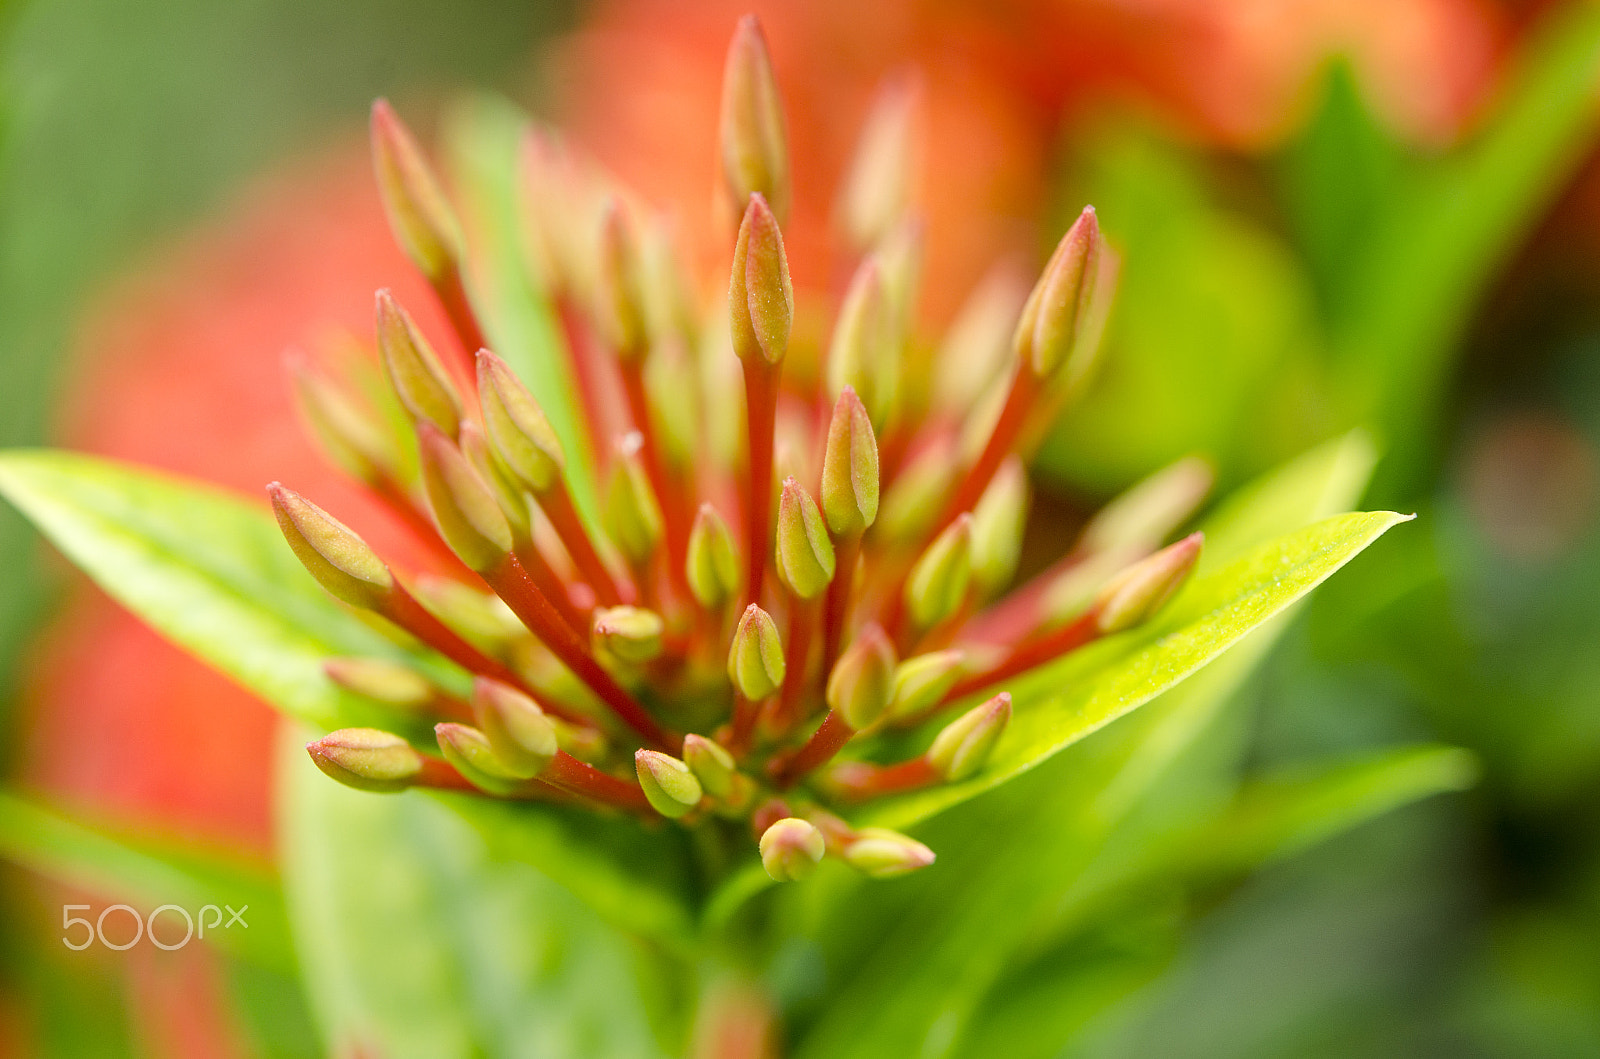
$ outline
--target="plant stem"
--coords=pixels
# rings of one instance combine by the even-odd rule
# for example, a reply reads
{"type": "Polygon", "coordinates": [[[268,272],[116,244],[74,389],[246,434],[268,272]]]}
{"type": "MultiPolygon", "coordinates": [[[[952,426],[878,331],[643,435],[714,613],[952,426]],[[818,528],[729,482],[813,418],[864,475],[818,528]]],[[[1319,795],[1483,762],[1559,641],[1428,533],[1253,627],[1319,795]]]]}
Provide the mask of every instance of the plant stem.
{"type": "Polygon", "coordinates": [[[648,811],[650,806],[638,784],[625,782],[578,759],[563,751],[558,751],[539,778],[555,787],[602,803],[629,810],[648,811]]]}
{"type": "Polygon", "coordinates": [[[579,572],[590,584],[598,599],[607,606],[633,602],[636,597],[631,585],[625,586],[619,583],[601,558],[580,517],[564,482],[558,482],[536,499],[567,550],[579,572]]]}
{"type": "Polygon", "coordinates": [[[806,676],[812,641],[819,616],[820,599],[804,600],[791,595],[788,622],[788,632],[784,640],[786,653],[785,664],[786,676],[773,717],[773,731],[780,736],[788,731],[798,720],[798,708],[807,686],[806,676]]]}
{"type": "Polygon", "coordinates": [[[1099,639],[1101,635],[1097,624],[1098,613],[1092,609],[1060,628],[1018,645],[996,666],[958,681],[941,701],[941,705],[948,703],[1001,681],[1099,639]]]}
{"type": "Polygon", "coordinates": [[[851,763],[847,766],[840,766],[830,777],[830,782],[842,796],[851,800],[862,800],[927,787],[939,782],[941,778],[923,756],[887,766],[879,766],[864,762],[851,763]]]}
{"type": "Polygon", "coordinates": [[[861,539],[859,533],[849,533],[835,540],[836,565],[835,576],[828,586],[823,617],[823,631],[824,635],[822,671],[825,679],[840,655],[844,633],[848,625],[861,539]]]}
{"type": "Polygon", "coordinates": [[[689,525],[685,501],[690,494],[669,473],[650,412],[648,395],[645,384],[643,357],[619,364],[632,420],[643,439],[642,452],[645,468],[651,487],[662,510],[669,579],[681,597],[688,594],[685,566],[689,525]]]}
{"type": "Polygon", "coordinates": [[[848,742],[855,732],[837,711],[830,710],[821,724],[804,745],[791,754],[774,759],[768,768],[774,782],[779,788],[786,788],[829,761],[848,742]]]}
{"type": "Polygon", "coordinates": [[[1019,363],[1000,415],[980,456],[968,470],[948,502],[934,530],[935,535],[940,532],[962,513],[973,509],[998,469],[1010,453],[1039,395],[1039,382],[1026,366],[1019,363]]]}
{"type": "Polygon", "coordinates": [[[747,566],[745,586],[746,602],[758,602],[761,596],[771,538],[771,498],[773,447],[780,367],[771,366],[755,357],[742,361],[746,389],[748,464],[745,501],[746,511],[746,544],[747,566]]]}
{"type": "Polygon", "coordinates": [[[487,345],[466,290],[459,263],[453,263],[434,285],[435,292],[460,341],[468,376],[475,379],[475,363],[477,351],[487,345]]]}

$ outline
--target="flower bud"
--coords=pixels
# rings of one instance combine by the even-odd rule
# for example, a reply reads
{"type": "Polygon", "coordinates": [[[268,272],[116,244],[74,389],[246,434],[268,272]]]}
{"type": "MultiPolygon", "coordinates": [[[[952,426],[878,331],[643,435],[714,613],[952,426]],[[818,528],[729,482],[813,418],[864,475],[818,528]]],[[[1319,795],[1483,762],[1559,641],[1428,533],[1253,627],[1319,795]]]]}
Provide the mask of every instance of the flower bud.
{"type": "Polygon", "coordinates": [[[646,310],[640,285],[640,265],[638,248],[627,216],[615,199],[608,199],[603,208],[599,235],[597,300],[595,318],[614,352],[622,362],[636,361],[647,352],[646,310]]]}
{"type": "Polygon", "coordinates": [[[686,762],[661,752],[641,749],[635,753],[636,770],[639,782],[649,803],[662,815],[674,819],[684,816],[698,805],[704,795],[701,784],[686,762]]]}
{"type": "Polygon", "coordinates": [[[1118,549],[1140,552],[1154,548],[1194,513],[1211,489],[1216,475],[1212,466],[1200,457],[1190,455],[1140,481],[1104,506],[1085,526],[1076,545],[1076,551],[1088,554],[1118,549]]]}
{"type": "Polygon", "coordinates": [[[970,295],[946,331],[935,362],[931,401],[935,407],[957,416],[964,416],[972,406],[974,394],[983,393],[1001,373],[1012,350],[1012,335],[1030,289],[1027,278],[1013,263],[1007,262],[993,269],[970,295]]]}
{"type": "Polygon", "coordinates": [[[440,533],[453,552],[472,570],[485,573],[504,560],[512,548],[511,530],[498,501],[478,473],[450,440],[430,423],[420,422],[417,429],[423,484],[440,533]]]}
{"type": "Polygon", "coordinates": [[[1087,207],[1062,238],[1025,304],[1014,335],[1013,345],[1023,365],[1038,378],[1049,379],[1064,369],[1075,374],[1078,368],[1067,363],[1074,350],[1080,321],[1091,311],[1089,307],[1097,289],[1097,275],[1102,241],[1093,207],[1087,207]]]}
{"type": "Polygon", "coordinates": [[[388,567],[355,533],[314,504],[274,481],[267,488],[278,524],[291,548],[310,574],[335,598],[358,608],[375,609],[385,602],[395,584],[388,567]]]}
{"type": "Polygon", "coordinates": [[[794,296],[782,235],[777,222],[761,195],[752,195],[744,213],[738,234],[731,271],[729,301],[731,334],[734,351],[742,361],[777,365],[783,360],[788,346],[793,320],[794,296]]]}
{"type": "Polygon", "coordinates": [[[928,629],[954,614],[963,604],[971,579],[971,564],[970,559],[973,519],[971,513],[962,513],[927,548],[912,569],[905,586],[905,602],[913,624],[919,629],[928,629]]]}
{"type": "Polygon", "coordinates": [[[863,251],[877,244],[898,223],[910,206],[914,178],[920,167],[922,84],[913,73],[903,72],[885,79],[878,89],[857,145],[840,195],[839,220],[852,246],[863,251]]]}
{"type": "Polygon", "coordinates": [[[620,438],[615,447],[617,463],[608,488],[605,509],[607,526],[616,545],[631,562],[639,566],[649,561],[662,539],[664,528],[662,513],[649,481],[641,456],[643,437],[638,431],[631,431],[620,438]]]}
{"type": "Polygon", "coordinates": [[[901,662],[896,668],[888,713],[892,718],[899,719],[914,716],[936,705],[955,684],[961,674],[961,666],[966,654],[957,648],[918,655],[901,662]]]}
{"type": "Polygon", "coordinates": [[[485,431],[494,449],[509,471],[536,495],[542,495],[558,483],[564,470],[564,454],[560,441],[537,403],[520,380],[502,360],[488,350],[480,350],[477,355],[478,386],[485,431]]]}
{"type": "Polygon", "coordinates": [[[885,828],[869,827],[854,832],[854,838],[843,850],[842,857],[849,865],[871,878],[878,879],[894,878],[931,865],[935,859],[933,851],[923,844],[897,832],[885,828]]]}
{"type": "Polygon", "coordinates": [[[286,358],[298,409],[328,457],[343,471],[364,483],[371,484],[386,476],[391,462],[388,440],[382,428],[343,391],[334,380],[315,367],[306,356],[295,353],[286,358]]]}
{"type": "Polygon", "coordinates": [[[370,129],[372,151],[378,185],[391,230],[406,255],[430,281],[437,281],[454,267],[460,252],[461,237],[459,224],[432,171],[413,138],[386,100],[380,98],[372,106],[370,129]]]}
{"type": "Polygon", "coordinates": [[[779,882],[797,881],[809,875],[821,860],[825,852],[825,841],[822,832],[812,823],[796,817],[786,817],[771,824],[762,834],[759,845],[763,866],[770,877],[779,882]]]}
{"type": "Polygon", "coordinates": [[[941,509],[943,499],[950,491],[958,467],[948,444],[933,444],[914,455],[893,479],[882,499],[879,523],[875,538],[897,545],[910,545],[930,531],[941,509]]]}
{"type": "Polygon", "coordinates": [[[836,536],[858,535],[873,524],[877,517],[880,485],[879,454],[875,435],[867,411],[851,387],[845,385],[836,403],[827,436],[821,479],[822,506],[829,527],[836,536]]]}
{"type": "Polygon", "coordinates": [[[559,740],[556,726],[533,699],[513,687],[488,678],[478,677],[474,681],[471,699],[474,716],[503,771],[509,775],[524,779],[540,775],[558,750],[559,740]]]}
{"type": "Polygon", "coordinates": [[[511,529],[514,542],[531,540],[532,522],[528,499],[520,482],[514,481],[493,452],[482,429],[470,421],[462,421],[459,440],[460,450],[495,498],[511,529]]]}
{"type": "Polygon", "coordinates": [[[407,585],[423,607],[450,627],[470,640],[498,644],[527,636],[527,629],[503,601],[491,593],[474,588],[455,578],[428,574],[419,574],[407,585]]]}
{"type": "Polygon", "coordinates": [[[729,47],[724,71],[719,124],[719,148],[725,192],[738,209],[755,193],[765,197],[779,216],[786,215],[790,198],[790,182],[785,123],[780,98],[765,37],[756,16],[748,15],[740,19],[729,47]]]}
{"type": "Polygon", "coordinates": [[[1145,622],[1155,615],[1187,580],[1198,559],[1203,542],[1203,533],[1195,533],[1128,567],[1114,577],[1100,592],[1092,606],[1098,630],[1107,634],[1123,631],[1145,622]]]}
{"type": "Polygon", "coordinates": [[[882,430],[892,409],[898,386],[898,330],[878,258],[869,254],[857,268],[836,318],[827,364],[827,378],[830,389],[837,392],[849,385],[856,390],[875,427],[882,430]]]}
{"type": "Polygon", "coordinates": [[[476,728],[453,722],[441,722],[434,727],[439,748],[445,760],[472,785],[489,794],[505,795],[514,791],[525,777],[521,776],[496,754],[486,735],[476,728]]]}
{"type": "Polygon", "coordinates": [[[700,506],[689,537],[686,560],[686,573],[689,587],[697,602],[708,610],[717,611],[737,595],[740,587],[740,568],[728,527],[709,502],[700,506]]]}
{"type": "Polygon", "coordinates": [[[451,439],[457,435],[462,416],[462,404],[454,384],[434,351],[409,316],[394,300],[389,291],[381,289],[376,296],[376,325],[379,347],[386,376],[399,399],[414,421],[431,423],[451,439]]]}
{"type": "Polygon", "coordinates": [[[986,598],[992,598],[1011,581],[1019,563],[1029,498],[1027,476],[1021,459],[1013,454],[1001,464],[973,511],[971,554],[972,577],[979,594],[986,598]]]}
{"type": "Polygon", "coordinates": [[[792,477],[784,480],[777,519],[776,548],[777,572],[786,587],[801,599],[816,598],[827,586],[835,574],[835,554],[822,514],[815,502],[792,477]]]}
{"type": "Polygon", "coordinates": [[[925,225],[920,217],[908,216],[892,229],[878,245],[875,251],[882,277],[895,337],[892,357],[887,360],[883,370],[892,371],[898,380],[900,346],[911,332],[915,308],[920,289],[926,249],[925,225]]]}
{"type": "Polygon", "coordinates": [[[663,620],[659,615],[648,609],[631,606],[618,606],[597,611],[592,626],[592,636],[596,645],[603,648],[618,660],[627,663],[645,663],[658,656],[662,649],[663,620]]]}
{"type": "Polygon", "coordinates": [[[1002,692],[953,721],[940,732],[924,757],[931,767],[947,781],[962,780],[976,773],[987,761],[1010,719],[1012,707],[1009,693],[1002,692]]]}
{"type": "Polygon", "coordinates": [[[767,698],[776,692],[784,682],[786,665],[783,648],[776,626],[769,614],[753,602],[745,609],[735,632],[729,654],[728,671],[730,681],[744,698],[753,702],[767,698]]]}
{"type": "Polygon", "coordinates": [[[386,793],[401,791],[409,787],[423,770],[423,757],[398,735],[371,728],[351,728],[336,731],[305,745],[309,755],[318,768],[331,778],[347,786],[364,791],[386,793]]]}
{"type": "Polygon", "coordinates": [[[389,706],[405,709],[417,709],[433,701],[435,696],[434,688],[428,680],[408,667],[385,659],[365,658],[332,658],[323,663],[323,671],[333,682],[346,690],[389,706]]]}
{"type": "Polygon", "coordinates": [[[725,800],[733,793],[737,774],[736,764],[730,753],[718,743],[698,734],[690,734],[684,737],[683,754],[685,762],[698,779],[705,792],[713,797],[725,800]]]}
{"type": "Polygon", "coordinates": [[[889,704],[892,693],[897,659],[893,645],[878,624],[868,624],[835,663],[826,683],[825,696],[828,706],[839,714],[852,729],[862,730],[876,722],[889,704]]]}

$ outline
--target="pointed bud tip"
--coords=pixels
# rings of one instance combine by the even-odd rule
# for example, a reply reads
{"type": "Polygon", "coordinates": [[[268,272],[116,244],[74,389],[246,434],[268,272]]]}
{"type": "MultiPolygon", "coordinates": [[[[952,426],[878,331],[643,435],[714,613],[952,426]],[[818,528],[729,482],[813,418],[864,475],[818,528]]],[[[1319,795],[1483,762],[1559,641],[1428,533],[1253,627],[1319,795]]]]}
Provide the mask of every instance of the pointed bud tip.
{"type": "Polygon", "coordinates": [[[822,505],[830,529],[838,536],[861,534],[877,520],[880,492],[880,471],[878,445],[868,412],[852,386],[846,384],[835,405],[827,436],[821,481],[822,505]]]}
{"type": "Polygon", "coordinates": [[[325,590],[343,602],[365,609],[375,609],[386,601],[394,586],[393,578],[387,566],[358,535],[319,507],[278,482],[272,482],[267,489],[280,530],[299,560],[325,590]]]}
{"type": "Polygon", "coordinates": [[[635,752],[636,774],[647,800],[661,815],[674,819],[684,816],[696,807],[702,799],[704,792],[699,780],[686,762],[658,751],[642,749],[635,752]]]}
{"type": "Polygon", "coordinates": [[[926,760],[938,774],[948,781],[962,780],[971,776],[984,766],[1008,724],[1012,711],[1012,698],[1008,692],[1002,692],[954,720],[940,732],[926,754],[926,760]]]}
{"type": "Polygon", "coordinates": [[[914,565],[905,585],[905,599],[910,617],[918,629],[928,629],[952,616],[964,603],[971,581],[971,550],[973,515],[964,511],[934,539],[914,565]]]}
{"type": "Polygon", "coordinates": [[[729,301],[731,335],[735,353],[746,363],[760,362],[772,367],[783,361],[790,340],[794,311],[794,295],[782,232],[765,198],[758,193],[750,195],[738,232],[730,278],[729,301]]]}
{"type": "Polygon", "coordinates": [[[839,714],[851,728],[859,731],[872,725],[883,713],[892,698],[897,660],[893,644],[880,626],[871,622],[840,656],[829,676],[824,693],[828,706],[839,714]]]}
{"type": "Polygon", "coordinates": [[[422,771],[423,759],[406,741],[397,735],[372,728],[341,729],[305,745],[313,762],[328,776],[347,786],[366,791],[388,793],[407,789],[422,771]]]}
{"type": "Polygon", "coordinates": [[[784,479],[780,498],[776,532],[776,565],[781,581],[800,599],[813,599],[825,589],[835,575],[836,557],[825,519],[817,505],[793,477],[784,479]]]}
{"type": "Polygon", "coordinates": [[[648,609],[632,606],[618,606],[597,611],[592,624],[592,635],[595,642],[621,661],[631,663],[645,663],[661,655],[664,623],[660,615],[648,609]]]}
{"type": "Polygon", "coordinates": [[[686,555],[686,575],[691,592],[702,607],[710,611],[718,611],[737,595],[742,579],[742,574],[729,529],[711,503],[702,503],[691,528],[686,555]]]}
{"type": "Polygon", "coordinates": [[[471,698],[474,716],[495,755],[506,767],[506,771],[520,778],[530,778],[542,772],[558,749],[557,731],[554,724],[533,699],[517,689],[495,680],[481,676],[474,679],[471,698]]]}
{"type": "Polygon", "coordinates": [[[508,558],[513,544],[510,526],[495,494],[456,444],[430,422],[422,421],[416,425],[424,488],[439,531],[452,550],[469,568],[479,572],[489,571],[508,558]]]}
{"type": "Polygon", "coordinates": [[[1110,634],[1126,630],[1152,619],[1185,583],[1196,565],[1204,543],[1204,533],[1196,532],[1128,567],[1114,577],[1099,593],[1093,605],[1096,625],[1101,633],[1110,634]]]}
{"type": "Polygon", "coordinates": [[[760,701],[774,694],[783,684],[786,674],[786,665],[783,648],[775,623],[769,614],[753,602],[746,609],[741,617],[730,648],[727,673],[736,690],[749,701],[760,701]]]}
{"type": "Polygon", "coordinates": [[[899,877],[929,866],[934,863],[936,856],[929,847],[902,834],[885,828],[869,827],[855,831],[852,842],[844,849],[843,860],[870,878],[883,879],[899,877]]]}
{"type": "Polygon", "coordinates": [[[705,792],[713,797],[726,800],[734,791],[736,773],[736,764],[731,754],[718,743],[706,737],[692,733],[685,736],[683,746],[683,757],[686,763],[700,781],[705,792]]]}

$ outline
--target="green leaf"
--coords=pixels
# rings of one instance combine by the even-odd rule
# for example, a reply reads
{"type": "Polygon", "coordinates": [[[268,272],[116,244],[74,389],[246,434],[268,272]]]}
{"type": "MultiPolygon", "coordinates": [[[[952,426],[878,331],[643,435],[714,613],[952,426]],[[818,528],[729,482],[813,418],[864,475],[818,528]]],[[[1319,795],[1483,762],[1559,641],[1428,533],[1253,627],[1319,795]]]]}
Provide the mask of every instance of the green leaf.
{"type": "Polygon", "coordinates": [[[654,1039],[633,974],[634,942],[601,921],[567,891],[527,865],[500,855],[451,809],[424,794],[373,796],[327,782],[292,741],[285,744],[280,779],[286,893],[313,1010],[329,1054],[348,1054],[358,1045],[389,1059],[449,1059],[481,1055],[524,1056],[648,1057],[665,1054],[654,1039]]]}
{"type": "Polygon", "coordinates": [[[1221,571],[1197,577],[1149,628],[1110,638],[1030,672],[1011,683],[1015,713],[987,768],[973,779],[893,798],[863,814],[864,821],[900,829],[1007,781],[1178,683],[1315,587],[1391,527],[1410,518],[1390,511],[1341,515],[1263,545],[1221,571]]]}
{"type": "Polygon", "coordinates": [[[152,835],[89,826],[38,803],[10,793],[0,792],[0,856],[41,874],[136,906],[146,916],[160,905],[175,904],[197,918],[204,905],[249,907],[243,918],[248,928],[221,929],[206,935],[207,941],[278,972],[293,973],[295,964],[282,897],[277,880],[266,868],[223,853],[152,835]]]}
{"type": "Polygon", "coordinates": [[[407,652],[328,597],[296,561],[263,503],[251,503],[219,488],[103,459],[60,451],[12,450],[0,454],[0,491],[105,591],[163,635],[283,711],[325,729],[377,721],[381,715],[325,678],[322,661],[335,654],[404,658],[450,683],[461,679],[441,662],[407,652]]]}

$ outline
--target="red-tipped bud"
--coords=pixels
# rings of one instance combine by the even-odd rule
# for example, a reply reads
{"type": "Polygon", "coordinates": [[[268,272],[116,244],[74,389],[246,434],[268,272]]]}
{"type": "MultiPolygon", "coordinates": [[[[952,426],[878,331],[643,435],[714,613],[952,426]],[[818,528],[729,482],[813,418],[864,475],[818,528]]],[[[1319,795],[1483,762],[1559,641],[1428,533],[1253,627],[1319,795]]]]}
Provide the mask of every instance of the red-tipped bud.
{"type": "Polygon", "coordinates": [[[910,618],[917,629],[928,629],[954,614],[964,602],[971,580],[971,563],[972,515],[964,512],[930,544],[913,567],[905,585],[905,601],[910,618]]]}
{"type": "Polygon", "coordinates": [[[504,560],[513,547],[510,527],[493,492],[450,439],[426,422],[418,424],[419,449],[424,487],[440,533],[452,550],[471,570],[487,572],[504,560]]]}
{"type": "Polygon", "coordinates": [[[815,502],[792,477],[784,480],[777,522],[776,564],[780,579],[800,599],[813,599],[825,589],[835,574],[835,554],[822,514],[815,502]]]}
{"type": "Polygon", "coordinates": [[[643,437],[637,430],[620,437],[615,447],[617,462],[607,493],[605,509],[607,528],[620,551],[637,566],[648,562],[662,539],[664,528],[663,515],[650,483],[642,457],[643,437]]]}
{"type": "Polygon", "coordinates": [[[1019,563],[1029,499],[1027,475],[1021,459],[1013,455],[1002,463],[973,511],[971,561],[973,581],[980,596],[991,598],[1011,582],[1019,563]]]}
{"type": "Polygon", "coordinates": [[[836,536],[858,535],[873,524],[878,512],[880,484],[879,452],[871,422],[866,410],[853,389],[846,385],[836,403],[827,437],[821,480],[822,507],[829,527],[836,536]]]}
{"type": "Polygon", "coordinates": [[[647,316],[641,286],[639,251],[628,217],[616,200],[610,198],[603,207],[597,256],[598,272],[596,319],[612,349],[623,362],[640,359],[648,349],[647,316]]]}
{"type": "Polygon", "coordinates": [[[435,699],[435,689],[427,679],[408,667],[385,659],[363,658],[334,658],[323,662],[324,672],[333,682],[346,690],[392,707],[409,710],[427,705],[435,699]]]}
{"type": "Polygon", "coordinates": [[[461,238],[459,224],[432,171],[412,135],[385,100],[379,99],[372,106],[370,129],[374,166],[382,200],[393,234],[407,256],[430,281],[437,281],[456,265],[460,252],[461,238]]]}
{"type": "Polygon", "coordinates": [[[470,726],[452,722],[443,722],[434,726],[438,745],[445,760],[471,784],[486,793],[497,795],[510,794],[519,787],[524,778],[513,768],[496,754],[487,736],[481,731],[470,726]]]}
{"type": "Polygon", "coordinates": [[[718,743],[698,734],[690,734],[684,737],[683,754],[685,762],[698,779],[705,792],[713,797],[724,800],[734,793],[735,781],[738,774],[735,761],[729,752],[718,743]]]}
{"type": "Polygon", "coordinates": [[[304,356],[296,353],[285,357],[298,409],[326,454],[339,468],[365,484],[375,483],[387,475],[392,461],[388,441],[383,430],[339,385],[304,356]]]}
{"type": "Polygon", "coordinates": [[[596,646],[603,649],[619,661],[637,664],[648,662],[661,654],[664,625],[661,616],[648,609],[631,606],[618,606],[595,612],[592,628],[592,637],[596,646]]]}
{"type": "Polygon", "coordinates": [[[886,78],[878,89],[860,137],[840,194],[839,219],[846,235],[856,250],[865,250],[877,244],[902,219],[910,205],[915,176],[920,167],[922,83],[914,73],[907,71],[886,78]]]}
{"type": "Polygon", "coordinates": [[[280,528],[296,556],[325,590],[345,603],[364,609],[376,609],[387,599],[394,586],[393,578],[387,566],[358,535],[314,504],[277,482],[272,482],[267,489],[280,528]]]}
{"type": "Polygon", "coordinates": [[[1094,208],[1087,207],[1062,238],[1029,297],[1016,330],[1013,343],[1024,369],[1045,380],[1064,370],[1073,376],[1081,373],[1081,365],[1069,364],[1075,353],[1080,325],[1094,310],[1091,305],[1099,288],[1097,281],[1102,241],[1094,208]]]}
{"type": "Polygon", "coordinates": [[[786,131],[781,101],[765,37],[756,16],[747,15],[739,21],[729,47],[724,73],[719,130],[719,147],[724,188],[728,199],[739,209],[754,193],[765,197],[779,216],[786,215],[791,195],[786,131]]]}
{"type": "Polygon", "coordinates": [[[1203,534],[1195,533],[1126,568],[1103,587],[1092,606],[1098,630],[1107,634],[1122,631],[1143,623],[1155,615],[1187,580],[1199,557],[1203,542],[1203,534]]]}
{"type": "Polygon", "coordinates": [[[893,645],[879,625],[869,623],[835,663],[827,681],[825,695],[828,706],[839,714],[851,728],[859,731],[875,723],[889,704],[893,690],[897,659],[893,645]]]}
{"type": "Polygon", "coordinates": [[[517,778],[531,778],[542,773],[557,751],[559,743],[558,731],[554,723],[531,697],[510,686],[488,678],[479,677],[474,681],[471,702],[475,718],[504,772],[517,778]]]}
{"type": "Polygon", "coordinates": [[[415,421],[430,423],[452,439],[457,435],[462,416],[462,403],[453,382],[434,351],[409,316],[394,300],[388,290],[379,290],[376,296],[376,327],[380,351],[387,378],[402,404],[415,421]]]}
{"type": "Polygon", "coordinates": [[[734,686],[744,698],[753,702],[768,698],[782,686],[787,671],[783,648],[776,626],[770,615],[756,604],[750,604],[743,613],[731,644],[728,663],[728,675],[734,686]]]}
{"type": "Polygon", "coordinates": [[[741,360],[772,365],[781,363],[787,350],[793,321],[794,297],[782,235],[775,217],[760,194],[750,197],[740,226],[731,271],[729,300],[731,333],[734,350],[741,360]]]}
{"type": "Polygon", "coordinates": [[[856,390],[875,427],[882,429],[892,411],[898,387],[899,362],[898,337],[899,331],[878,258],[870,254],[858,266],[838,313],[829,352],[827,375],[830,388],[838,392],[848,385],[856,390]]]}
{"type": "Polygon", "coordinates": [[[919,655],[905,660],[896,667],[888,715],[897,719],[915,716],[939,703],[960,677],[965,654],[962,650],[952,649],[919,655]]]}
{"type": "Polygon", "coordinates": [[[871,878],[884,879],[898,877],[931,865],[936,858],[932,850],[925,845],[897,832],[883,828],[867,827],[854,832],[853,838],[840,854],[847,864],[871,878]]]}
{"type": "Polygon", "coordinates": [[[477,353],[478,386],[486,434],[506,468],[536,495],[542,495],[559,483],[564,470],[564,454],[560,441],[536,401],[506,363],[487,349],[477,353]]]}
{"type": "Polygon", "coordinates": [[[364,791],[386,793],[401,791],[412,785],[422,772],[425,759],[398,735],[369,728],[352,728],[336,731],[305,745],[311,759],[325,774],[344,785],[364,791]]]}
{"type": "Polygon", "coordinates": [[[695,774],[684,761],[661,752],[642,749],[635,753],[636,771],[640,785],[650,805],[662,815],[672,819],[680,818],[695,808],[703,798],[703,789],[695,774]]]}
{"type": "Polygon", "coordinates": [[[1190,455],[1140,481],[1104,506],[1085,526],[1075,549],[1086,554],[1114,550],[1140,552],[1155,547],[1194,513],[1209,492],[1215,480],[1214,467],[1200,457],[1190,455]]]}
{"type": "Polygon", "coordinates": [[[689,536],[686,560],[686,575],[691,592],[699,604],[708,610],[719,610],[738,594],[741,579],[739,563],[728,527],[709,502],[700,507],[689,536]]]}
{"type": "Polygon", "coordinates": [[[788,817],[775,821],[762,833],[759,844],[763,866],[770,877],[779,882],[797,881],[808,876],[822,859],[826,846],[823,834],[813,823],[796,817],[788,817]]]}
{"type": "Polygon", "coordinates": [[[926,761],[940,776],[949,781],[962,780],[976,773],[987,761],[1011,717],[1012,707],[1010,694],[1002,692],[948,724],[936,738],[925,756],[926,761]]]}

